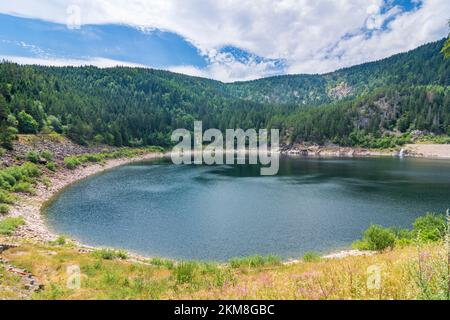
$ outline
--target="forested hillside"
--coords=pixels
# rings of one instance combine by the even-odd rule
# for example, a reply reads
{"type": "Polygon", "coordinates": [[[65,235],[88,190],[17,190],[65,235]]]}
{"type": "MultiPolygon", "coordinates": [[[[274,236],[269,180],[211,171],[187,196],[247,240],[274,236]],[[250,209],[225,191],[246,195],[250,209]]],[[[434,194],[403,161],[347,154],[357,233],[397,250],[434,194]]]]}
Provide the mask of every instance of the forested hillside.
{"type": "Polygon", "coordinates": [[[346,145],[381,147],[404,142],[411,130],[428,131],[435,134],[450,134],[450,60],[445,60],[441,50],[444,44],[443,40],[377,62],[369,63],[323,75],[291,75],[230,84],[156,70],[132,68],[56,67],[22,66],[5,62],[0,64],[0,133],[2,146],[8,148],[16,133],[48,133],[53,131],[64,134],[80,144],[104,143],[117,146],[168,145],[170,134],[174,128],[192,128],[194,120],[203,120],[204,127],[229,128],[249,128],[272,127],[281,129],[284,142],[305,141],[320,143],[330,142],[346,145]]]}
{"type": "Polygon", "coordinates": [[[428,44],[406,53],[402,53],[379,61],[364,64],[322,75],[298,75],[280,76],[245,82],[238,82],[227,86],[227,91],[230,95],[248,100],[269,103],[291,103],[307,105],[316,105],[327,103],[347,97],[352,97],[371,92],[375,88],[400,84],[405,86],[434,84],[439,85],[448,85],[450,81],[450,63],[443,63],[444,58],[440,51],[444,44],[444,40],[428,44]]]}

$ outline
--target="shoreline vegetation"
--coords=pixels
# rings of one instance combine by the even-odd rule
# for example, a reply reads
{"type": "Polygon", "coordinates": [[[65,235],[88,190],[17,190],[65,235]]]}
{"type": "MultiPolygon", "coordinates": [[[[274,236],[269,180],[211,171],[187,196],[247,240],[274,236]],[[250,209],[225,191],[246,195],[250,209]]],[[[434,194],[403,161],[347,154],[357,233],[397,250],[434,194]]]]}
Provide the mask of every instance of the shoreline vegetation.
{"type": "MultiPolygon", "coordinates": [[[[123,299],[127,298],[148,299],[198,298],[245,299],[249,298],[306,299],[401,299],[443,297],[440,280],[443,270],[444,244],[441,236],[418,240],[417,231],[386,229],[378,226],[369,228],[361,241],[356,243],[355,248],[322,256],[314,252],[306,253],[301,259],[282,262],[277,256],[262,257],[258,256],[232,259],[226,264],[210,262],[182,261],[145,257],[121,250],[90,247],[58,235],[48,229],[41,212],[42,206],[59,192],[76,181],[109,169],[132,162],[162,157],[165,153],[158,147],[133,149],[127,148],[90,153],[66,154],[55,157],[56,152],[44,150],[28,151],[20,163],[0,169],[1,194],[0,235],[0,298],[87,299],[123,299]],[[370,290],[365,287],[367,268],[372,264],[383,266],[383,277],[387,277],[387,283],[382,290],[370,290]],[[66,267],[73,264],[81,267],[83,285],[79,291],[66,288],[66,267]],[[429,274],[426,280],[418,279],[417,267],[422,258],[421,249],[430,257],[428,263],[439,264],[439,274],[429,274]],[[37,285],[24,285],[22,274],[29,274],[36,278],[37,285]],[[408,282],[409,290],[399,288],[403,280],[408,282]],[[342,281],[348,284],[348,288],[336,286],[342,281]],[[391,266],[393,270],[385,270],[385,265],[391,266]],[[288,289],[282,288],[283,280],[288,289]]],[[[342,148],[338,148],[339,153],[319,153],[320,156],[374,156],[369,152],[341,152],[342,148]]],[[[434,227],[443,219],[426,216],[424,225],[434,227]]],[[[418,153],[406,153],[407,156],[436,157],[436,154],[418,153]]],[[[374,155],[396,155],[393,150],[374,155]]],[[[444,145],[447,153],[450,145],[444,145]]],[[[58,141],[64,145],[67,141],[58,141]]]]}

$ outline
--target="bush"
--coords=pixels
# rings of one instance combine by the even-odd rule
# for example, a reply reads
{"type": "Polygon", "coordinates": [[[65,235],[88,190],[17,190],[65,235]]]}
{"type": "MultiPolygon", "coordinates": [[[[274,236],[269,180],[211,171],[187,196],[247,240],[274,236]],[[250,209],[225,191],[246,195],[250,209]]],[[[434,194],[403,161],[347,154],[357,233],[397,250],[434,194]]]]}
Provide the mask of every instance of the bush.
{"type": "Polygon", "coordinates": [[[303,256],[303,261],[308,262],[316,262],[320,260],[321,259],[320,255],[314,252],[306,252],[303,256]]]}
{"type": "Polygon", "coordinates": [[[419,241],[423,241],[427,242],[440,240],[444,238],[446,233],[446,217],[441,214],[432,213],[428,213],[424,216],[420,217],[416,219],[413,225],[413,234],[419,241]]]}
{"type": "Polygon", "coordinates": [[[395,244],[396,237],[392,229],[384,228],[378,225],[372,225],[364,232],[363,239],[359,241],[356,241],[353,245],[356,249],[365,250],[383,251],[388,248],[393,248],[395,244]]]}
{"type": "Polygon", "coordinates": [[[126,251],[122,250],[119,250],[115,252],[116,257],[122,260],[124,260],[128,259],[128,253],[126,251]]]}
{"type": "Polygon", "coordinates": [[[50,151],[46,150],[45,150],[41,152],[40,156],[48,161],[52,161],[53,159],[53,155],[50,151]]]}
{"type": "Polygon", "coordinates": [[[42,182],[47,188],[51,186],[52,184],[50,179],[46,177],[45,176],[42,180],[42,182]]]}
{"type": "Polygon", "coordinates": [[[278,265],[281,263],[281,259],[277,256],[271,255],[265,257],[258,255],[254,255],[256,256],[252,256],[243,258],[235,258],[231,259],[229,263],[232,268],[251,267],[251,268],[255,267],[270,266],[278,265]]]}
{"type": "Polygon", "coordinates": [[[38,166],[32,163],[26,162],[28,163],[24,163],[22,166],[18,167],[21,172],[23,178],[27,179],[28,178],[34,178],[38,177],[42,175],[42,173],[38,166]]]}
{"type": "Polygon", "coordinates": [[[56,245],[62,246],[66,244],[67,240],[65,239],[67,238],[61,235],[53,242],[56,245]]]}
{"type": "Polygon", "coordinates": [[[12,235],[15,230],[19,227],[25,224],[24,218],[20,217],[10,217],[0,221],[0,234],[9,236],[12,235]]]}
{"type": "Polygon", "coordinates": [[[87,154],[85,157],[85,161],[83,162],[94,162],[94,163],[103,161],[105,157],[103,154],[87,154]]]}
{"type": "Polygon", "coordinates": [[[5,204],[0,204],[0,215],[7,215],[5,214],[9,213],[9,206],[5,204]]]}
{"type": "Polygon", "coordinates": [[[27,193],[31,194],[35,194],[36,191],[35,190],[29,182],[20,182],[18,183],[11,189],[15,192],[27,193]]]}
{"type": "Polygon", "coordinates": [[[149,262],[151,264],[158,267],[164,267],[170,270],[171,268],[172,270],[174,266],[174,262],[171,260],[158,258],[154,257],[156,258],[152,258],[149,262]]]}
{"type": "Polygon", "coordinates": [[[414,240],[413,234],[411,230],[399,228],[390,228],[390,231],[394,234],[396,238],[395,242],[395,246],[398,246],[403,247],[412,244],[414,240]]]}
{"type": "Polygon", "coordinates": [[[122,259],[127,259],[128,256],[126,252],[121,250],[103,249],[98,249],[100,250],[96,250],[91,254],[95,257],[100,258],[106,260],[112,260],[117,258],[122,259]]]}
{"type": "Polygon", "coordinates": [[[17,181],[15,177],[8,172],[7,173],[6,169],[1,172],[0,173],[0,184],[3,189],[9,189],[16,184],[17,181]]]}
{"type": "Polygon", "coordinates": [[[39,126],[36,120],[29,114],[24,111],[20,111],[17,117],[19,130],[22,133],[28,134],[37,133],[39,126]]]}
{"type": "Polygon", "coordinates": [[[26,154],[26,159],[31,162],[37,164],[39,162],[40,158],[39,154],[37,152],[31,151],[26,154]]]}
{"type": "Polygon", "coordinates": [[[77,158],[72,156],[73,157],[67,157],[64,159],[64,163],[67,168],[72,170],[73,169],[74,169],[82,163],[77,158]]]}
{"type": "Polygon", "coordinates": [[[174,268],[173,272],[175,276],[176,280],[179,284],[192,283],[194,279],[194,275],[197,268],[198,268],[198,264],[195,262],[186,261],[188,262],[181,262],[174,268]]]}
{"type": "Polygon", "coordinates": [[[9,193],[5,191],[1,190],[0,191],[0,203],[9,204],[13,204],[15,202],[15,198],[9,193]]]}
{"type": "Polygon", "coordinates": [[[47,163],[46,168],[51,171],[54,172],[57,170],[57,167],[55,162],[51,161],[47,163]]]}

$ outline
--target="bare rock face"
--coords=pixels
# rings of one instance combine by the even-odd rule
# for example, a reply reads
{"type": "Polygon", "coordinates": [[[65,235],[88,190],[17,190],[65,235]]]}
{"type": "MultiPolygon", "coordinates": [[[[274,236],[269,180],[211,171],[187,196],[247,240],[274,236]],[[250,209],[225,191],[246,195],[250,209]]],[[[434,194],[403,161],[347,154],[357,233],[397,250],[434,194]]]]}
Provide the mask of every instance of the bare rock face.
{"type": "Polygon", "coordinates": [[[353,88],[346,83],[344,82],[342,82],[335,87],[330,89],[329,90],[328,94],[331,98],[340,100],[344,98],[349,95],[352,91],[353,88]]]}

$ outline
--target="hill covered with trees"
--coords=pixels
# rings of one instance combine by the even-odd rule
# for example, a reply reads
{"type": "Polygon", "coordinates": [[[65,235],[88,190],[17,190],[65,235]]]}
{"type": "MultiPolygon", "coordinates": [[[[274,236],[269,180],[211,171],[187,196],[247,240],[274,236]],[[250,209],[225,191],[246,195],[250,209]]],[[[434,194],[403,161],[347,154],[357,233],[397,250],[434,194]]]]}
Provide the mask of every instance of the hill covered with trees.
{"type": "Polygon", "coordinates": [[[398,54],[382,60],[339,70],[335,72],[322,75],[296,75],[280,76],[245,82],[239,82],[228,85],[226,89],[232,96],[248,100],[267,103],[290,103],[308,105],[318,105],[331,102],[346,97],[354,97],[368,93],[377,88],[399,84],[406,86],[425,85],[448,85],[450,74],[450,63],[444,63],[444,57],[440,52],[444,44],[444,40],[433,43],[427,44],[409,52],[398,54]]]}
{"type": "Polygon", "coordinates": [[[443,40],[422,46],[412,51],[378,61],[340,70],[325,75],[290,75],[230,84],[158,70],[133,68],[57,67],[25,66],[4,62],[0,64],[0,139],[3,147],[11,147],[11,141],[16,133],[63,133],[79,144],[103,143],[118,146],[169,145],[171,132],[178,127],[192,129],[194,120],[202,120],[205,128],[280,128],[285,143],[306,141],[316,143],[332,142],[343,145],[356,145],[372,147],[384,147],[402,142],[412,130],[419,130],[441,135],[450,135],[450,60],[446,60],[441,52],[444,45],[443,40]]]}

